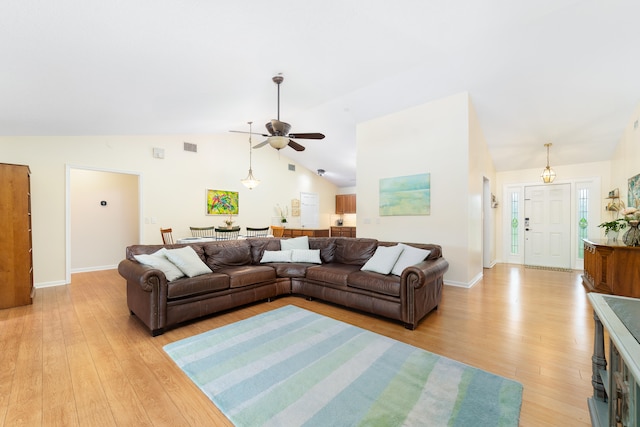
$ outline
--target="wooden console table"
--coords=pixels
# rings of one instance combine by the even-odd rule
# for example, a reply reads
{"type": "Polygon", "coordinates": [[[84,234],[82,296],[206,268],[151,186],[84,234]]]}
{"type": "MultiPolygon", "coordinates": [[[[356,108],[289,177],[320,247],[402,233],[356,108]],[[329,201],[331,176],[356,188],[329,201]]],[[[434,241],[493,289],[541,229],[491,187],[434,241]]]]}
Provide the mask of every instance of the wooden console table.
{"type": "Polygon", "coordinates": [[[612,242],[605,240],[590,240],[584,239],[584,266],[583,283],[587,291],[631,297],[640,298],[640,252],[640,247],[628,247],[621,242],[612,242]]]}
{"type": "Polygon", "coordinates": [[[588,297],[594,311],[595,326],[594,331],[594,350],[592,358],[592,374],[593,396],[588,399],[588,404],[592,426],[613,426],[634,427],[639,425],[640,418],[640,319],[637,314],[640,310],[640,299],[630,298],[594,293],[589,293],[588,297]],[[605,354],[604,333],[606,329],[609,337],[608,369],[605,354]]]}

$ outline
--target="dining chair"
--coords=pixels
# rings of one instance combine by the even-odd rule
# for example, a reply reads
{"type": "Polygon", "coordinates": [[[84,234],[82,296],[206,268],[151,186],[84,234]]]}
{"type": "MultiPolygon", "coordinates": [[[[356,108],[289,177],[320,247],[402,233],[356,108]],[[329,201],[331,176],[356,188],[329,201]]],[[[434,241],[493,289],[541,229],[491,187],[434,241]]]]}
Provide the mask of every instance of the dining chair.
{"type": "Polygon", "coordinates": [[[246,227],[246,237],[266,237],[268,236],[270,227],[266,226],[268,227],[257,228],[251,227],[246,227]]]}
{"type": "Polygon", "coordinates": [[[282,226],[271,226],[272,234],[275,237],[282,237],[284,232],[284,227],[282,226]]]}
{"type": "Polygon", "coordinates": [[[219,228],[215,227],[215,236],[216,240],[235,240],[239,238],[240,227],[224,228],[219,228]]]}
{"type": "Polygon", "coordinates": [[[163,244],[167,245],[174,244],[174,241],[172,235],[172,228],[168,228],[164,229],[162,228],[160,229],[163,242],[163,244]]]}
{"type": "Polygon", "coordinates": [[[215,237],[215,226],[211,226],[209,227],[190,227],[192,237],[215,237]]]}

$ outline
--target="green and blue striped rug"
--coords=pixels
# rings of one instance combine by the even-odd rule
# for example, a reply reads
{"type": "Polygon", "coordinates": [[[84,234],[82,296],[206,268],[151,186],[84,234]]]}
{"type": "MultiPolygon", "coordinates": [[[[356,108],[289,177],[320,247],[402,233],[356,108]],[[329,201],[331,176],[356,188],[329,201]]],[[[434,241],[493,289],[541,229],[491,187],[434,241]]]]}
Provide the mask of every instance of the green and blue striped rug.
{"type": "Polygon", "coordinates": [[[236,426],[466,426],[517,426],[522,398],[522,384],[336,320],[293,306],[286,306],[266,313],[166,345],[164,349],[175,362],[236,426]]]}

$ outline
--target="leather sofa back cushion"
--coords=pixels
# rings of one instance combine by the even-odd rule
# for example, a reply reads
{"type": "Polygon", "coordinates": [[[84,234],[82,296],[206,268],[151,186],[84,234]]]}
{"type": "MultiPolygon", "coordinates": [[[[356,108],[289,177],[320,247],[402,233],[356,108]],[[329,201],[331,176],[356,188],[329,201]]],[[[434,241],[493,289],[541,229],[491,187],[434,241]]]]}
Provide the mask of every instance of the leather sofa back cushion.
{"type": "Polygon", "coordinates": [[[364,265],[374,254],[378,244],[377,239],[361,238],[336,238],[335,243],[336,243],[335,262],[350,265],[364,265]]]}
{"type": "Polygon", "coordinates": [[[204,262],[214,271],[230,266],[238,266],[251,264],[251,248],[247,238],[246,240],[223,241],[210,243],[204,246],[206,258],[204,262]]]}
{"type": "Polygon", "coordinates": [[[251,238],[246,240],[250,243],[251,260],[252,264],[260,264],[261,261],[264,255],[264,250],[273,251],[280,251],[280,238],[251,238]]]}
{"type": "Polygon", "coordinates": [[[335,238],[325,238],[320,237],[316,238],[309,238],[309,248],[312,250],[316,249],[320,249],[320,258],[323,263],[330,263],[335,261],[335,255],[336,249],[335,238]]]}

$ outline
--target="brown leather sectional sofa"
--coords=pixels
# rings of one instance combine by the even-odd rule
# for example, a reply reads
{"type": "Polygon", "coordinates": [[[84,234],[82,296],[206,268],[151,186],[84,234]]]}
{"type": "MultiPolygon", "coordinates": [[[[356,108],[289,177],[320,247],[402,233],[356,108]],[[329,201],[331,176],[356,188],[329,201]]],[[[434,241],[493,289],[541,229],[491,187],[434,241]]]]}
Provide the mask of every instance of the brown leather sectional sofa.
{"type": "Polygon", "coordinates": [[[189,244],[213,272],[189,278],[185,277],[168,282],[163,272],[138,262],[133,255],[151,254],[164,247],[168,249],[180,248],[188,245],[134,245],[126,248],[126,259],[120,262],[118,270],[127,283],[127,301],[130,312],[139,318],[150,330],[153,336],[161,334],[168,328],[189,320],[247,304],[284,295],[298,295],[321,300],[400,321],[409,329],[414,329],[422,318],[438,306],[442,296],[443,276],[448,268],[448,262],[444,259],[439,245],[406,243],[411,246],[431,251],[427,258],[415,265],[405,268],[400,276],[360,270],[362,266],[371,258],[379,246],[395,246],[394,242],[380,242],[374,239],[338,237],[309,237],[309,249],[320,249],[321,264],[289,262],[260,263],[265,251],[279,251],[281,238],[257,238],[189,244]]]}

